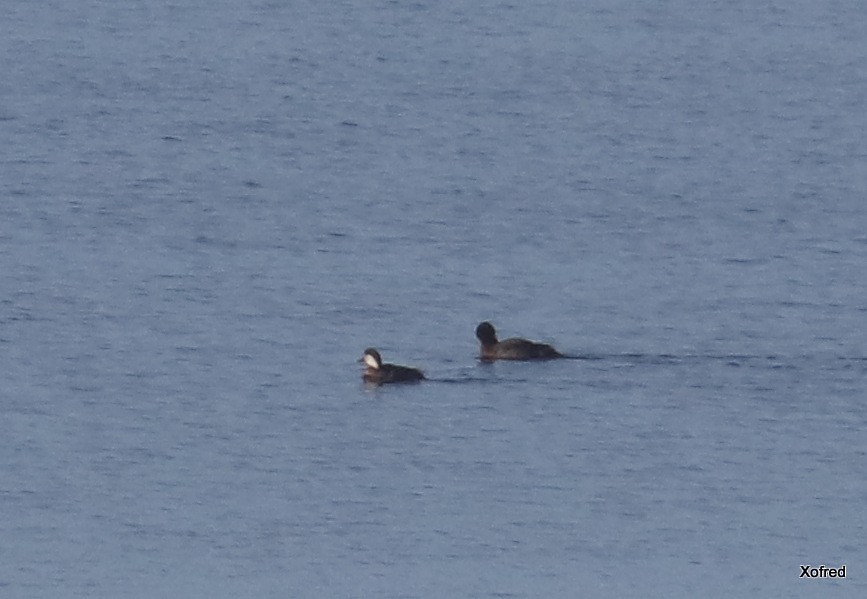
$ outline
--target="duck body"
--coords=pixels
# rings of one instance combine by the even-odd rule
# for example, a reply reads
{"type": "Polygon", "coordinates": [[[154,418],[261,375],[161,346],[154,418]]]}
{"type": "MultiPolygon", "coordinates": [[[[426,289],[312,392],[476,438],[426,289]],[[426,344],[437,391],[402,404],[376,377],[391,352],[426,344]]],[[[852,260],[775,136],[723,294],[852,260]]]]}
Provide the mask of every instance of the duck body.
{"type": "Polygon", "coordinates": [[[507,360],[545,360],[565,357],[553,347],[547,344],[534,342],[526,339],[518,338],[511,338],[498,341],[494,327],[488,322],[483,322],[476,328],[476,335],[481,344],[480,353],[480,359],[484,361],[507,360]]]}
{"type": "Polygon", "coordinates": [[[367,348],[362,356],[362,360],[367,366],[362,375],[363,380],[369,383],[378,384],[417,382],[425,379],[424,374],[418,369],[410,367],[384,363],[378,351],[373,348],[367,348]]]}

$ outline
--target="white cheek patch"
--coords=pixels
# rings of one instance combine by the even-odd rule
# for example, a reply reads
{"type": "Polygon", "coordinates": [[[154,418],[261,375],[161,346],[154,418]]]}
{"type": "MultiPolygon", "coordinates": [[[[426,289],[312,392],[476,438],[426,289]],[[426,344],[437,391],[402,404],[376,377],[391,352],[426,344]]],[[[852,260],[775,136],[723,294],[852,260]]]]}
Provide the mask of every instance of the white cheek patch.
{"type": "Polygon", "coordinates": [[[370,354],[364,354],[364,361],[367,366],[374,369],[379,369],[379,365],[374,357],[370,354]]]}

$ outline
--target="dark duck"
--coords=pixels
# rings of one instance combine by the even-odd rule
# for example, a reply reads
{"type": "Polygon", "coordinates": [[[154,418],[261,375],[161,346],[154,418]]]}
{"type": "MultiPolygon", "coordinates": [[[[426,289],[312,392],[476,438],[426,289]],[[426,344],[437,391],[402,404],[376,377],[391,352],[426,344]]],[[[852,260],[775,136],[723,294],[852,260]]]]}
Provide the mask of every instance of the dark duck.
{"type": "Polygon", "coordinates": [[[481,344],[480,359],[484,361],[505,360],[545,360],[565,357],[551,345],[535,342],[521,338],[510,338],[498,342],[495,328],[488,322],[482,322],[476,329],[476,335],[481,344]]]}
{"type": "Polygon", "coordinates": [[[377,350],[373,348],[366,348],[361,359],[367,366],[363,373],[363,380],[369,383],[376,384],[398,383],[405,382],[417,382],[425,378],[422,372],[415,368],[385,363],[382,362],[382,358],[377,350]]]}

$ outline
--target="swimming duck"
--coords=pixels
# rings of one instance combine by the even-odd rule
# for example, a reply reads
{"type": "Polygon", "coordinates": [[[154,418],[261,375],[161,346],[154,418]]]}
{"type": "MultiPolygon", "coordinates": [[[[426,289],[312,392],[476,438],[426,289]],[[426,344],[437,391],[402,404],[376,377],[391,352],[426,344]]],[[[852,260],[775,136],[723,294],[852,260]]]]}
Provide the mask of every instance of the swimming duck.
{"type": "Polygon", "coordinates": [[[476,335],[481,343],[480,359],[484,361],[505,360],[540,360],[565,357],[549,344],[539,343],[520,338],[512,338],[498,341],[494,327],[488,322],[481,322],[476,329],[476,335]]]}
{"type": "Polygon", "coordinates": [[[422,380],[425,378],[422,372],[415,368],[384,363],[378,351],[373,348],[366,348],[361,359],[367,366],[363,374],[363,379],[367,382],[377,384],[381,384],[403,382],[414,382],[422,380]]]}

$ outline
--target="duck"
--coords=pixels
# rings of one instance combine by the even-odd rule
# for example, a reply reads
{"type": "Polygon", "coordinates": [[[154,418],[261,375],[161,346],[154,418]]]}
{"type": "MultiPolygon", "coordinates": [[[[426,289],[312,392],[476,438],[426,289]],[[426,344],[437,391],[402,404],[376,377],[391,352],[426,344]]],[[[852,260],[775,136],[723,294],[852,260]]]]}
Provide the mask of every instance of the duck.
{"type": "Polygon", "coordinates": [[[522,338],[510,338],[498,342],[495,328],[490,322],[484,321],[477,326],[475,333],[481,344],[480,357],[481,361],[510,360],[543,360],[561,358],[566,357],[549,344],[535,342],[522,338]]]}
{"type": "Polygon", "coordinates": [[[363,356],[360,361],[364,362],[367,367],[364,371],[362,377],[365,382],[376,384],[398,383],[405,382],[416,382],[426,379],[421,370],[410,367],[391,364],[387,363],[383,363],[380,353],[374,348],[371,347],[364,350],[363,356]]]}

